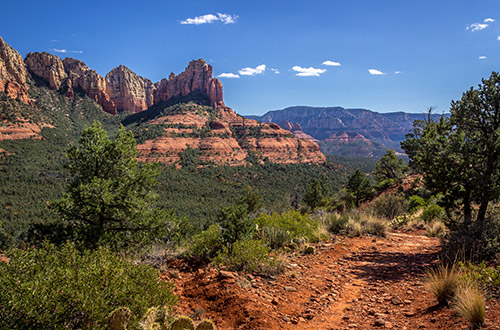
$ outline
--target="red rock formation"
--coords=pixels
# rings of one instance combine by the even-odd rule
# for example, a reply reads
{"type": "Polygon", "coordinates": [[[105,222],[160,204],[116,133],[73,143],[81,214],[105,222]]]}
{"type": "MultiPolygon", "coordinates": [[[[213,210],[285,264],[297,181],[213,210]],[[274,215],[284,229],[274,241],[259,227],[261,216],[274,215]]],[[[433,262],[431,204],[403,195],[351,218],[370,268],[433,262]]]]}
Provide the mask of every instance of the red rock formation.
{"type": "Polygon", "coordinates": [[[166,101],[174,97],[185,96],[193,92],[199,92],[205,94],[210,105],[216,108],[224,106],[223,97],[222,85],[218,79],[213,78],[212,67],[206,63],[203,59],[200,59],[195,61],[191,61],[185,71],[178,75],[171,73],[168,80],[164,79],[160,82],[156,84],[157,89],[155,95],[155,103],[162,101],[166,101]]]}
{"type": "Polygon", "coordinates": [[[67,74],[66,74],[62,60],[57,56],[50,54],[46,52],[41,53],[35,52],[37,53],[30,53],[25,57],[25,62],[29,71],[36,76],[40,77],[47,81],[52,89],[58,90],[67,78],[67,74]]]}
{"type": "Polygon", "coordinates": [[[68,78],[71,82],[68,86],[68,92],[70,95],[69,87],[76,88],[80,87],[87,95],[103,107],[103,110],[111,114],[117,114],[117,107],[106,92],[106,80],[95,71],[90,69],[86,64],[79,60],[71,58],[65,58],[63,61],[65,71],[68,78]]]}
{"type": "Polygon", "coordinates": [[[28,96],[28,87],[26,83],[29,75],[27,71],[21,55],[9,45],[0,37],[0,92],[4,92],[13,99],[19,97],[24,103],[30,103],[28,96]]]}
{"type": "Polygon", "coordinates": [[[216,108],[218,120],[210,120],[214,113],[204,113],[199,109],[182,114],[166,115],[149,122],[149,124],[156,124],[169,123],[169,127],[164,129],[163,136],[157,137],[137,146],[140,153],[139,159],[143,161],[157,161],[171,164],[180,162],[180,153],[190,147],[199,150],[201,161],[209,161],[217,164],[234,165],[245,165],[248,154],[252,152],[263,161],[267,161],[286,164],[307,162],[308,163],[321,163],[325,161],[325,156],[321,153],[317,144],[312,141],[302,140],[296,137],[290,132],[281,128],[277,125],[272,123],[260,123],[256,121],[238,116],[228,107],[216,108]],[[205,132],[204,136],[194,137],[190,134],[203,127],[210,127],[210,132],[205,132]],[[233,130],[239,131],[240,139],[233,135],[233,130]],[[259,130],[260,134],[253,134],[259,130]],[[178,129],[172,126],[179,125],[178,129]]]}
{"type": "Polygon", "coordinates": [[[123,112],[134,113],[145,110],[154,103],[154,95],[156,88],[154,84],[149,80],[138,75],[133,72],[128,68],[122,65],[115,68],[106,75],[106,90],[111,99],[115,104],[118,110],[123,112]]]}

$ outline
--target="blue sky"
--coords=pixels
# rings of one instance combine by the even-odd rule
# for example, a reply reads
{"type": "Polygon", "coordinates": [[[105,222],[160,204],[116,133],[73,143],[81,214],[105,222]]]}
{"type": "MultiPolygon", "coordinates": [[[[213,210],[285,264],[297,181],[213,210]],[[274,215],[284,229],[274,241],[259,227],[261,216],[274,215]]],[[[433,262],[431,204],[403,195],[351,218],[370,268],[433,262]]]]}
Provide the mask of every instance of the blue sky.
{"type": "Polygon", "coordinates": [[[48,51],[63,58],[68,56],[80,59],[103,76],[117,65],[124,64],[141,76],[157,81],[173,73],[181,73],[191,59],[203,58],[214,67],[214,74],[219,75],[224,87],[224,102],[240,114],[257,114],[294,105],[327,106],[341,106],[351,108],[365,108],[381,112],[403,111],[410,112],[424,112],[430,106],[436,106],[438,112],[448,111],[451,100],[460,98],[463,92],[500,68],[500,0],[466,1],[353,0],[349,1],[221,1],[123,1],[10,1],[3,4],[0,13],[0,36],[24,56],[31,51],[48,51]],[[228,78],[230,73],[240,78],[228,78]]]}

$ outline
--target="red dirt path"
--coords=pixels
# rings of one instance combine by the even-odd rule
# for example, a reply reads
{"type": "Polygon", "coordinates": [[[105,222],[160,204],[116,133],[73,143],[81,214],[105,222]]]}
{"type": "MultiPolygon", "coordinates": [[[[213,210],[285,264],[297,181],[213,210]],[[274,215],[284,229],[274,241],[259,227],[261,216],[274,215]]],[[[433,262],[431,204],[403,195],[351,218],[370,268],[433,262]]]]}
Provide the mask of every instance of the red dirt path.
{"type": "MultiPolygon", "coordinates": [[[[287,266],[285,273],[271,279],[236,273],[221,273],[213,268],[190,266],[178,261],[171,264],[170,269],[161,276],[176,283],[176,292],[180,297],[178,312],[196,318],[211,318],[220,330],[239,329],[251,330],[264,329],[319,330],[354,329],[468,329],[468,323],[448,309],[437,307],[431,294],[427,292],[422,282],[427,268],[437,262],[437,253],[440,248],[439,240],[416,233],[390,233],[387,238],[350,238],[336,237],[332,241],[316,245],[316,253],[312,255],[290,254],[285,257],[287,266]]],[[[500,307],[495,300],[487,301],[487,329],[500,329],[500,307]]]]}

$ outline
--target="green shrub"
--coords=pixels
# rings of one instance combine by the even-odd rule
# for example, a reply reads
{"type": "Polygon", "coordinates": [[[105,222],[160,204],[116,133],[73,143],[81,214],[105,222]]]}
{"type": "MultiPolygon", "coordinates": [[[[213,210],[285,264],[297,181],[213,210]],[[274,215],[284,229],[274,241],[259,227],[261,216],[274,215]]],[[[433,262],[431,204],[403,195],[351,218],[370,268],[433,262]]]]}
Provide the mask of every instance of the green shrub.
{"type": "Polygon", "coordinates": [[[408,211],[411,213],[413,213],[419,209],[423,208],[427,205],[426,204],[425,200],[421,197],[417,195],[412,195],[408,200],[408,211]]]}
{"type": "Polygon", "coordinates": [[[233,205],[231,206],[225,207],[220,211],[219,218],[219,222],[222,229],[222,238],[225,245],[229,247],[235,242],[241,239],[250,237],[252,233],[255,228],[255,224],[253,220],[248,216],[248,210],[246,205],[233,205]]]}
{"type": "Polygon", "coordinates": [[[304,215],[299,212],[291,210],[283,213],[282,214],[274,213],[268,215],[263,213],[255,219],[255,223],[260,227],[271,227],[280,228],[289,231],[292,238],[307,237],[310,242],[317,242],[319,239],[319,222],[308,215],[304,215]]]}
{"type": "Polygon", "coordinates": [[[328,216],[326,226],[328,231],[334,234],[340,233],[344,230],[345,230],[347,224],[349,220],[349,218],[348,214],[344,213],[344,214],[333,213],[328,216]]]}
{"type": "Polygon", "coordinates": [[[224,249],[224,251],[218,254],[214,261],[217,264],[226,266],[229,270],[240,271],[262,273],[267,275],[280,273],[283,269],[280,261],[274,258],[269,255],[269,247],[261,240],[248,239],[250,240],[241,240],[234,243],[231,251],[224,249]]]}
{"type": "Polygon", "coordinates": [[[172,293],[172,285],[159,280],[157,271],[150,266],[133,264],[121,258],[104,248],[80,253],[73,244],[67,243],[59,248],[48,243],[39,248],[30,248],[26,250],[12,249],[6,251],[9,262],[0,262],[0,329],[106,329],[110,313],[118,307],[127,306],[132,311],[134,324],[150,306],[173,306],[177,299],[172,293]]]}
{"type": "Polygon", "coordinates": [[[500,265],[493,267],[488,267],[483,260],[480,264],[476,265],[469,263],[459,263],[460,268],[464,273],[467,278],[470,282],[478,283],[482,286],[489,289],[500,286],[500,265]]]}
{"type": "Polygon", "coordinates": [[[214,224],[204,231],[199,234],[193,236],[190,242],[189,255],[196,258],[207,259],[211,259],[221,250],[223,246],[222,229],[220,225],[214,224]]]}
{"type": "Polygon", "coordinates": [[[373,212],[376,216],[385,218],[391,220],[407,212],[408,207],[403,194],[385,194],[380,197],[374,200],[371,206],[373,212]]]}
{"type": "Polygon", "coordinates": [[[421,217],[421,219],[427,223],[429,223],[433,220],[439,220],[443,218],[445,214],[445,213],[444,209],[440,206],[436,204],[429,204],[423,211],[421,217]]]}

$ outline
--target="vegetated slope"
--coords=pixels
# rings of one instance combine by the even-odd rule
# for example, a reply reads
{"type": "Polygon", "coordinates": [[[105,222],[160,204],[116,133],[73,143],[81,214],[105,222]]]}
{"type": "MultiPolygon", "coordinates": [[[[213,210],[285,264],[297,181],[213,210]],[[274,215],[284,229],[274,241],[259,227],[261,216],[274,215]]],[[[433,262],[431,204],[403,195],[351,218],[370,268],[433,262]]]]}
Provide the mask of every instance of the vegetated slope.
{"type": "MultiPolygon", "coordinates": [[[[103,111],[100,106],[83,92],[75,94],[73,99],[47,87],[44,80],[30,81],[29,97],[35,103],[27,104],[0,92],[0,137],[9,134],[8,139],[0,140],[0,245],[10,245],[27,239],[33,224],[46,222],[54,217],[47,207],[49,201],[58,199],[66,188],[67,176],[64,154],[70,144],[75,143],[84,127],[99,119],[111,135],[115,134],[123,117],[111,115],[103,111]],[[29,126],[33,135],[14,140],[10,132],[29,126]]],[[[245,188],[253,189],[257,193],[264,196],[264,207],[281,209],[288,206],[296,186],[301,195],[312,178],[322,179],[333,190],[339,187],[346,175],[344,170],[331,163],[321,165],[260,163],[259,159],[249,161],[247,166],[219,166],[214,162],[206,162],[203,168],[195,169],[201,164],[197,153],[192,154],[188,152],[181,154],[184,168],[178,169],[173,166],[164,166],[158,188],[161,207],[174,209],[180,216],[185,216],[194,229],[202,229],[206,224],[214,221],[218,212],[222,207],[235,202],[245,188]]],[[[140,123],[136,121],[127,127],[133,130],[140,142],[148,140],[143,134],[155,133],[145,129],[155,125],[146,120],[140,123]]],[[[166,110],[188,108],[196,116],[196,109],[209,117],[213,108],[192,103],[173,106],[166,110]]]]}
{"type": "MultiPolygon", "coordinates": [[[[427,114],[414,114],[402,112],[388,113],[379,113],[364,109],[347,109],[340,107],[318,107],[297,106],[279,110],[270,111],[261,116],[246,116],[264,122],[269,122],[299,124],[305,133],[320,141],[321,150],[326,154],[330,154],[377,157],[385,152],[388,148],[400,151],[399,144],[412,127],[415,120],[421,120],[426,118],[427,114]]],[[[432,119],[437,119],[439,115],[432,115],[432,119]]]]}
{"type": "MultiPolygon", "coordinates": [[[[459,318],[449,309],[436,307],[435,297],[424,286],[425,271],[436,262],[440,244],[439,239],[422,236],[421,232],[407,233],[392,233],[386,238],[361,237],[355,238],[335,237],[332,241],[316,244],[316,254],[306,255],[293,253],[285,256],[286,269],[284,274],[271,278],[256,277],[234,272],[220,273],[211,267],[191,268],[185,264],[172,264],[170,270],[163,273],[163,279],[174,280],[180,299],[179,312],[198,318],[211,318],[220,330],[237,329],[247,330],[282,329],[292,330],[341,329],[468,329],[466,321],[459,318]]],[[[488,300],[487,325],[498,324],[500,309],[495,300],[488,300]]]]}

